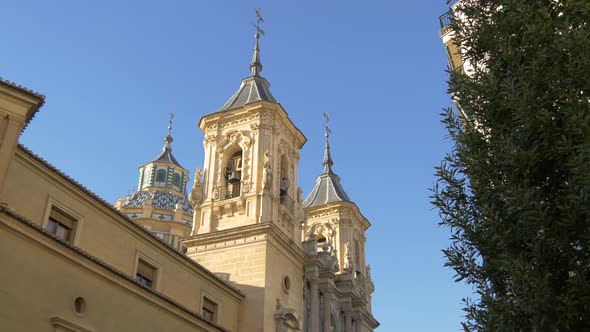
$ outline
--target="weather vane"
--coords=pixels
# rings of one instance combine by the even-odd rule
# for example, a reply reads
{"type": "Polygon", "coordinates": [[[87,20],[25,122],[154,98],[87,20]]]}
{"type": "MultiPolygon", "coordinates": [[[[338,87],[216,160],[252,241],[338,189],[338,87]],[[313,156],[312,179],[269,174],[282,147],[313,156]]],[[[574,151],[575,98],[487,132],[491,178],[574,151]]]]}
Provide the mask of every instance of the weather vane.
{"type": "Polygon", "coordinates": [[[170,116],[168,128],[168,136],[172,135],[171,134],[172,125],[174,116],[174,113],[172,112],[170,112],[170,116]]]}
{"type": "Polygon", "coordinates": [[[326,112],[324,112],[323,115],[324,117],[325,133],[326,140],[328,140],[329,137],[332,133],[331,129],[329,127],[329,114],[326,112]]]}
{"type": "Polygon", "coordinates": [[[265,34],[261,27],[261,23],[264,23],[264,20],[263,20],[260,8],[257,8],[256,11],[257,23],[255,24],[256,32],[257,30],[255,37],[257,39],[259,39],[260,35],[264,35],[265,34]]]}

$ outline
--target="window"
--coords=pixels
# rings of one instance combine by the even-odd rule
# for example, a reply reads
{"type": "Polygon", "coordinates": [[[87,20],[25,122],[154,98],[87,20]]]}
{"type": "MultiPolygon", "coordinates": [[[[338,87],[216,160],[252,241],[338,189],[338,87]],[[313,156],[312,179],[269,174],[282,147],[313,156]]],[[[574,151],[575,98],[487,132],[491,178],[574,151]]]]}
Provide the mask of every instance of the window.
{"type": "Polygon", "coordinates": [[[166,180],[166,170],[162,169],[159,169],[156,174],[156,182],[165,182],[166,180]]]}
{"type": "Polygon", "coordinates": [[[157,275],[157,269],[143,260],[139,258],[138,262],[136,275],[135,280],[139,283],[145,287],[154,288],[157,275]]]}
{"type": "Polygon", "coordinates": [[[217,318],[217,314],[218,304],[206,297],[203,297],[202,304],[201,314],[204,319],[208,321],[215,322],[217,318]]]}
{"type": "Polygon", "coordinates": [[[68,242],[72,242],[73,238],[73,232],[75,228],[76,223],[76,219],[72,217],[59,208],[52,206],[48,220],[47,227],[47,231],[51,234],[60,239],[68,242]]]}
{"type": "Polygon", "coordinates": [[[291,282],[289,277],[286,274],[285,276],[284,274],[282,283],[283,289],[287,294],[289,291],[291,286],[291,282]]]}
{"type": "Polygon", "coordinates": [[[180,186],[180,179],[181,179],[179,174],[178,173],[174,173],[173,177],[172,184],[178,187],[180,186]]]}

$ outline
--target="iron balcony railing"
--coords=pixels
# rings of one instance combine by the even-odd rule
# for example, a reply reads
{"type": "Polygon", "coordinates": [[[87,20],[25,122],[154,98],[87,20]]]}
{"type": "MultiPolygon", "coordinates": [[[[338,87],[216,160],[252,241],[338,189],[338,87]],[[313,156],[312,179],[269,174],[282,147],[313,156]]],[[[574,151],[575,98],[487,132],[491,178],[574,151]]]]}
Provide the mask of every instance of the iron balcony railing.
{"type": "Polygon", "coordinates": [[[450,26],[452,22],[453,18],[453,14],[452,10],[450,10],[445,13],[439,17],[440,27],[441,31],[441,35],[446,33],[450,30],[450,26]]]}

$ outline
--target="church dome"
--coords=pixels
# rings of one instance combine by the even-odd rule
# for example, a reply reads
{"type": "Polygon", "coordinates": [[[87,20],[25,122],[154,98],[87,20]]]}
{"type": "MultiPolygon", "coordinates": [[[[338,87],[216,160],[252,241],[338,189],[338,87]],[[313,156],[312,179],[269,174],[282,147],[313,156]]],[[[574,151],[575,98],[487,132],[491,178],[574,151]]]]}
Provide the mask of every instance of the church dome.
{"type": "Polygon", "coordinates": [[[185,214],[192,215],[193,209],[189,201],[185,196],[181,196],[174,193],[159,191],[139,191],[120,198],[122,208],[130,209],[137,208],[143,208],[148,200],[151,199],[152,208],[162,210],[175,211],[177,203],[181,203],[180,207],[185,214]]]}

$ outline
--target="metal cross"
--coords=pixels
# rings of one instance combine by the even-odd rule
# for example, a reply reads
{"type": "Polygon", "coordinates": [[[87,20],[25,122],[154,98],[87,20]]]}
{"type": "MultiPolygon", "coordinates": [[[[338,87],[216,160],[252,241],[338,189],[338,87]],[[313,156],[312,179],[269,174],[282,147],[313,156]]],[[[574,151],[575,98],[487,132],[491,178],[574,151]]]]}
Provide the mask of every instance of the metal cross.
{"type": "Polygon", "coordinates": [[[170,112],[170,116],[168,128],[168,133],[169,137],[171,135],[171,131],[173,122],[174,114],[173,112],[170,112]]]}
{"type": "Polygon", "coordinates": [[[327,140],[329,137],[332,133],[331,129],[329,127],[329,114],[326,112],[323,113],[324,117],[325,132],[325,136],[327,140]]]}
{"type": "Polygon", "coordinates": [[[255,27],[257,31],[256,36],[255,34],[256,39],[259,39],[260,35],[264,35],[265,34],[261,27],[261,23],[264,23],[264,21],[262,17],[260,8],[257,8],[256,11],[257,22],[255,26],[255,27]]]}

